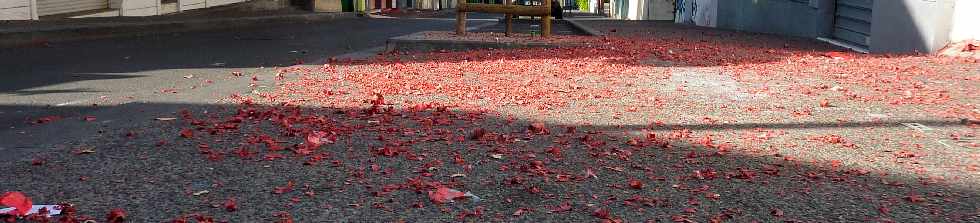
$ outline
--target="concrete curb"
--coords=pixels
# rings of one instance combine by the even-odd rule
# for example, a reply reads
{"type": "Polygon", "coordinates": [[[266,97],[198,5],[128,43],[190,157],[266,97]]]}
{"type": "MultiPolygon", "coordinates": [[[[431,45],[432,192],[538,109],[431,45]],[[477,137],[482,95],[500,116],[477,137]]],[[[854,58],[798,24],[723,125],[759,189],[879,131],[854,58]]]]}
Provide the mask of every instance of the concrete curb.
{"type": "Polygon", "coordinates": [[[605,34],[591,27],[584,25],[580,23],[574,19],[567,18],[563,20],[565,20],[575,28],[580,30],[581,31],[593,36],[604,36],[605,34]]]}
{"type": "Polygon", "coordinates": [[[397,39],[393,38],[388,40],[385,52],[399,51],[400,52],[427,52],[443,50],[452,51],[462,51],[482,49],[502,49],[525,48],[558,48],[563,46],[553,44],[535,43],[484,42],[476,41],[441,40],[417,40],[397,39]]]}
{"type": "Polygon", "coordinates": [[[526,48],[553,48],[580,47],[585,45],[573,43],[554,43],[532,42],[490,42],[466,40],[443,40],[417,39],[410,37],[419,33],[416,33],[408,35],[390,38],[387,42],[383,52],[390,52],[394,51],[403,52],[427,52],[444,50],[449,51],[462,51],[484,49],[503,49],[526,48]]]}
{"type": "Polygon", "coordinates": [[[247,17],[211,19],[179,20],[143,22],[98,23],[70,26],[60,26],[15,30],[0,30],[0,47],[11,47],[53,42],[106,38],[192,31],[201,30],[221,29],[267,25],[289,23],[318,22],[353,18],[357,17],[355,13],[346,12],[342,13],[319,13],[247,17]]]}
{"type": "MultiPolygon", "coordinates": [[[[560,22],[558,21],[562,21],[566,22],[574,28],[588,35],[593,36],[604,36],[605,34],[594,29],[588,26],[582,24],[576,21],[572,18],[564,18],[566,19],[558,20],[553,20],[554,24],[560,22]]],[[[506,21],[504,18],[500,18],[497,22],[503,23],[506,21]]]]}

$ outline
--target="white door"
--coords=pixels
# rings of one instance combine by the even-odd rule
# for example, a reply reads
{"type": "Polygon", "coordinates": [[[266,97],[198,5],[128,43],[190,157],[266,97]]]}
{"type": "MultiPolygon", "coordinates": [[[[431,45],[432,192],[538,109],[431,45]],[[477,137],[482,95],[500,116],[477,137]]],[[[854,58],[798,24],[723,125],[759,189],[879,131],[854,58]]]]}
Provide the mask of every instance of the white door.
{"type": "Polygon", "coordinates": [[[37,0],[37,12],[39,16],[43,16],[67,13],[110,8],[109,7],[109,0],[37,0]]]}

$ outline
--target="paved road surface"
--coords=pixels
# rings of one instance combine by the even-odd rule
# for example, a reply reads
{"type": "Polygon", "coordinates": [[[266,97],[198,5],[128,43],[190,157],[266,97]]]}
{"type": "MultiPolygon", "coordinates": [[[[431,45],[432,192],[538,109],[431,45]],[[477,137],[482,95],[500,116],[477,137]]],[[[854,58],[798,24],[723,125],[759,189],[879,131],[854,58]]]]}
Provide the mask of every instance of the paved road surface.
{"type": "MultiPolygon", "coordinates": [[[[274,72],[273,68],[298,63],[321,63],[330,57],[382,46],[387,38],[427,30],[452,30],[453,20],[449,18],[381,19],[359,18],[322,23],[279,25],[244,29],[155,35],[139,37],[70,42],[27,48],[0,49],[0,114],[0,152],[5,153],[3,160],[16,158],[15,152],[41,148],[65,139],[86,135],[102,129],[115,128],[159,114],[172,113],[176,107],[140,106],[145,103],[201,104],[214,103],[234,93],[249,92],[250,74],[274,72]],[[71,120],[80,120],[92,115],[103,126],[83,125],[72,126],[50,125],[34,125],[49,116],[71,120]],[[233,78],[232,72],[243,72],[245,78],[233,78]]],[[[492,15],[470,15],[472,27],[488,23],[492,15]]]]}

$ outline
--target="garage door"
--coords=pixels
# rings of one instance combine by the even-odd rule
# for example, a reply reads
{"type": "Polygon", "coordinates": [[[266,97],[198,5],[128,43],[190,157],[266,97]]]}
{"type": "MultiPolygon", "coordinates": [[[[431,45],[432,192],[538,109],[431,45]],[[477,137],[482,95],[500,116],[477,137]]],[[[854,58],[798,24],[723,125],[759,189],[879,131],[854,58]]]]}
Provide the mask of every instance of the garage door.
{"type": "Polygon", "coordinates": [[[870,37],[873,0],[837,0],[836,6],[835,27],[833,34],[836,39],[867,48],[870,44],[870,37]]]}
{"type": "Polygon", "coordinates": [[[108,0],[37,0],[37,11],[39,16],[43,16],[67,13],[91,10],[104,9],[108,8],[109,5],[108,0]]]}

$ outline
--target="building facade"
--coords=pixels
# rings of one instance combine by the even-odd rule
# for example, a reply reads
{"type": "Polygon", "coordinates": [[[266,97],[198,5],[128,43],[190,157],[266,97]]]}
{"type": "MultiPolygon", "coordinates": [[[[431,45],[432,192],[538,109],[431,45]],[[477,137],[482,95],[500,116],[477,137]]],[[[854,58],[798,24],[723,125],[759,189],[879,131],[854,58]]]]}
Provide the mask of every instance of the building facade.
{"type": "Polygon", "coordinates": [[[611,17],[620,19],[641,20],[670,20],[664,14],[672,11],[674,21],[680,23],[735,30],[812,38],[816,38],[861,51],[880,53],[937,52],[949,43],[980,38],[980,14],[980,1],[976,0],[611,0],[611,17]],[[674,10],[665,10],[671,6],[674,10]]]}
{"type": "MultiPolygon", "coordinates": [[[[0,0],[0,20],[37,20],[42,17],[51,16],[57,17],[64,16],[73,17],[98,16],[102,17],[115,16],[148,16],[168,14],[191,10],[207,8],[247,2],[254,5],[289,5],[289,0],[0,0]]],[[[310,0],[309,8],[316,11],[327,12],[354,11],[353,4],[355,0],[310,0]]]]}
{"type": "MultiPolygon", "coordinates": [[[[675,11],[675,0],[609,0],[609,16],[613,18],[628,20],[673,20],[675,11]]],[[[589,1],[590,8],[597,8],[601,1],[591,0],[593,1],[589,1]]]]}
{"type": "Polygon", "coordinates": [[[457,0],[407,0],[406,3],[407,8],[410,8],[422,10],[438,10],[456,8],[457,0]]]}

